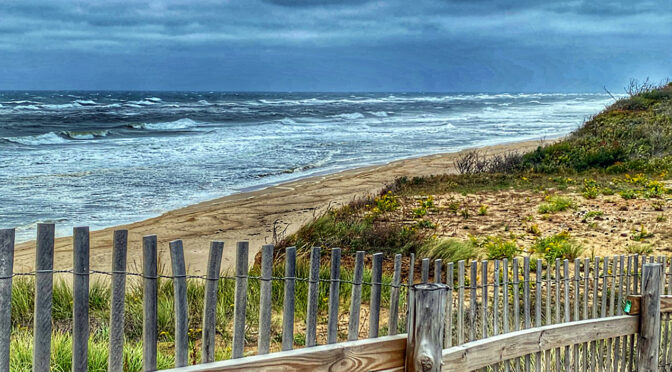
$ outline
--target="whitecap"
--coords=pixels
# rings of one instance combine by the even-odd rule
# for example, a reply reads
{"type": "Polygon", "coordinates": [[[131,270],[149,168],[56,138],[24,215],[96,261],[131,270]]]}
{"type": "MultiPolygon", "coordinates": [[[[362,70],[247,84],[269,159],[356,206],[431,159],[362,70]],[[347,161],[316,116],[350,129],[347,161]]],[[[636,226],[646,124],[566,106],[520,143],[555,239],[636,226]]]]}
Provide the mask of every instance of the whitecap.
{"type": "Polygon", "coordinates": [[[388,116],[387,112],[383,111],[377,111],[373,112],[368,112],[372,115],[378,117],[386,117],[388,116]]]}
{"type": "Polygon", "coordinates": [[[75,100],[74,103],[84,106],[90,106],[98,104],[95,101],[91,100],[75,100]]]}
{"type": "Polygon", "coordinates": [[[290,118],[284,118],[279,121],[279,122],[284,125],[296,125],[297,123],[297,122],[290,118]]]}
{"type": "Polygon", "coordinates": [[[162,99],[155,97],[148,97],[150,98],[145,98],[146,101],[155,102],[155,103],[162,102],[162,99]]]}
{"type": "Polygon", "coordinates": [[[16,143],[20,144],[33,146],[38,145],[61,144],[69,142],[64,138],[53,132],[49,132],[44,134],[32,136],[12,137],[6,137],[5,140],[16,143]]]}
{"type": "Polygon", "coordinates": [[[197,102],[197,103],[203,105],[208,105],[206,106],[212,105],[211,103],[206,100],[200,100],[198,101],[197,102]]]}
{"type": "Polygon", "coordinates": [[[354,120],[364,118],[364,115],[358,112],[353,112],[355,113],[346,113],[335,115],[335,117],[338,117],[344,119],[350,120],[354,120]]]}
{"type": "Polygon", "coordinates": [[[93,130],[91,131],[64,131],[60,133],[62,135],[72,139],[79,140],[87,140],[91,139],[104,137],[109,134],[109,130],[93,130]]]}
{"type": "Polygon", "coordinates": [[[40,108],[40,107],[33,105],[20,105],[12,107],[16,110],[39,110],[40,108]]]}
{"type": "Polygon", "coordinates": [[[146,123],[142,124],[140,128],[135,125],[132,126],[137,129],[160,130],[179,130],[193,128],[197,126],[198,122],[195,121],[188,118],[184,118],[171,122],[146,123]]]}

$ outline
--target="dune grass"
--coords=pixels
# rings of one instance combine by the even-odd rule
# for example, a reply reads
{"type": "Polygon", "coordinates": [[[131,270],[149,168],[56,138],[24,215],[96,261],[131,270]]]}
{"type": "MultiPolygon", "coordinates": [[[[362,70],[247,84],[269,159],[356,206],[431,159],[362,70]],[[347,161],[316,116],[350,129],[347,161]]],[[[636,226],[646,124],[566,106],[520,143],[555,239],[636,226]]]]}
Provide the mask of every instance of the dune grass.
{"type": "MultiPolygon", "coordinates": [[[[13,281],[12,300],[12,371],[29,371],[32,359],[32,330],[34,298],[34,279],[29,277],[23,277],[13,281]]],[[[89,343],[89,371],[106,371],[109,335],[109,308],[111,292],[109,282],[100,278],[90,282],[90,317],[91,335],[89,343]]],[[[72,352],[71,348],[72,308],[73,295],[71,287],[65,279],[57,279],[54,284],[53,301],[52,371],[70,371],[72,352]]],[[[125,336],[124,362],[126,371],[140,371],[142,364],[142,283],[129,278],[125,306],[125,336]]],[[[160,368],[168,368],[174,365],[173,349],[174,337],[173,285],[170,279],[159,279],[158,303],[159,363],[160,368]]],[[[224,279],[219,282],[216,323],[217,333],[216,360],[230,359],[235,281],[224,279]]],[[[187,293],[191,352],[190,360],[195,363],[200,361],[200,332],[202,325],[203,302],[205,286],[204,280],[189,278],[187,293]]],[[[246,345],[252,353],[256,348],[256,338],[259,319],[259,280],[249,278],[246,320],[246,345]]],[[[272,281],[272,309],[273,317],[271,333],[272,347],[278,348],[281,340],[284,283],[280,281],[272,281]]],[[[297,281],[295,288],[296,313],[295,320],[299,325],[299,331],[295,338],[297,347],[303,346],[302,335],[305,329],[303,322],[306,317],[308,285],[307,281],[297,281]]],[[[328,309],[329,282],[320,282],[318,300],[319,321],[324,322],[328,309]]],[[[340,313],[347,313],[350,303],[351,285],[343,282],[340,287],[340,313]]],[[[297,261],[297,278],[309,278],[308,257],[299,257],[297,261]]],[[[273,268],[273,276],[284,277],[284,262],[278,260],[273,268]]],[[[382,287],[382,307],[389,307],[390,287],[382,287]]],[[[362,300],[365,305],[369,303],[371,285],[362,285],[362,300]]],[[[345,282],[353,279],[352,268],[342,267],[341,277],[345,282]]],[[[323,264],[320,271],[320,279],[329,280],[329,267],[323,264]]],[[[364,272],[364,282],[371,282],[371,270],[367,267],[364,272]]],[[[383,284],[392,283],[391,274],[383,274],[383,284]]],[[[251,276],[259,276],[259,267],[255,266],[250,271],[251,276]]],[[[402,294],[400,298],[403,306],[406,296],[402,294]]],[[[383,327],[384,334],[388,331],[383,327]]]]}

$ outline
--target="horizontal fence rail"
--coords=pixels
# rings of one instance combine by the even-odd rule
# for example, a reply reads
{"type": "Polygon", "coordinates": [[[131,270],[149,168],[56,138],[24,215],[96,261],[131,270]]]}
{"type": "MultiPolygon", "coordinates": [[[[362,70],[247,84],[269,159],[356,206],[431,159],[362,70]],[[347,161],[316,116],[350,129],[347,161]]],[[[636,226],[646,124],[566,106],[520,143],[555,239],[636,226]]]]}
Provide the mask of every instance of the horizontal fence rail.
{"type": "MultiPolygon", "coordinates": [[[[166,280],[171,283],[172,351],[171,367],[213,362],[217,359],[240,358],[258,354],[273,360],[298,347],[329,350],[325,344],[334,344],[331,352],[348,354],[357,344],[342,343],[363,338],[394,340],[407,337],[388,338],[408,331],[409,305],[413,300],[411,286],[415,283],[439,282],[445,286],[446,307],[440,320],[442,332],[441,343],[444,348],[458,347],[493,338],[511,336],[527,330],[623,315],[628,297],[642,293],[642,268],[645,263],[658,262],[664,268],[659,282],[661,293],[672,294],[672,267],[666,257],[645,257],[636,255],[547,261],[528,257],[496,260],[445,262],[421,257],[394,255],[387,264],[381,253],[356,252],[351,260],[340,248],[299,250],[292,246],[279,251],[270,245],[262,247],[256,264],[250,269],[249,245],[245,242],[236,243],[212,242],[205,275],[187,275],[184,249],[191,249],[178,240],[159,248],[156,235],[144,237],[142,271],[127,270],[128,231],[115,231],[113,238],[113,260],[110,271],[89,269],[89,228],[74,228],[73,269],[53,270],[54,224],[38,224],[36,270],[13,272],[14,229],[0,230],[0,371],[9,364],[12,340],[11,291],[14,278],[35,277],[34,355],[33,366],[36,371],[49,371],[50,337],[52,333],[52,289],[55,275],[72,276],[74,286],[73,319],[73,370],[86,370],[87,343],[90,339],[89,288],[91,277],[108,277],[110,282],[108,370],[125,371],[125,319],[130,283],[136,278],[142,285],[142,355],[143,371],[160,369],[158,342],[164,336],[159,328],[157,291],[166,280]],[[190,322],[189,300],[194,282],[202,283],[202,324],[195,326],[190,322]],[[222,251],[236,248],[236,265],[232,273],[221,272],[222,251]],[[230,319],[218,316],[223,301],[231,304],[230,319]],[[169,267],[172,273],[164,273],[164,266],[169,267]],[[160,262],[170,259],[169,266],[160,262]],[[223,286],[232,290],[223,293],[223,286]]],[[[636,342],[633,336],[618,335],[596,343],[578,343],[550,349],[537,349],[521,357],[519,369],[534,369],[542,359],[564,364],[567,356],[584,358],[597,353],[615,353],[631,355],[636,342]]],[[[660,366],[670,366],[670,318],[668,313],[662,313],[660,366]]],[[[517,367],[512,362],[501,368],[517,367]]]]}

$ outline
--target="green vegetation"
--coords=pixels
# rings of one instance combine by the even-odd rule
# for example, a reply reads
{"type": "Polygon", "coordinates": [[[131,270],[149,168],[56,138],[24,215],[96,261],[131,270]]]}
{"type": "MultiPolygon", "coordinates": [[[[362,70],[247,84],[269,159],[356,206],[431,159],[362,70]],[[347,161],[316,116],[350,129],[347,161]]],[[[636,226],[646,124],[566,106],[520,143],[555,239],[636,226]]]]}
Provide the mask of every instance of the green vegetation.
{"type": "Polygon", "coordinates": [[[476,246],[482,247],[485,253],[486,259],[502,259],[506,258],[511,259],[522,251],[515,239],[507,240],[494,236],[488,236],[482,239],[472,238],[472,240],[476,246]]]}
{"type": "Polygon", "coordinates": [[[455,239],[430,239],[419,249],[418,254],[424,257],[428,257],[434,259],[441,259],[445,262],[455,262],[461,260],[466,260],[476,258],[477,254],[476,248],[472,242],[455,239]]]}
{"type": "Polygon", "coordinates": [[[640,244],[633,244],[635,245],[630,245],[625,247],[625,251],[629,254],[645,255],[649,255],[653,253],[653,249],[650,245],[640,244]]]}
{"type": "MultiPolygon", "coordinates": [[[[32,318],[34,303],[34,281],[31,277],[14,280],[12,292],[12,309],[11,371],[28,371],[32,362],[32,318]]],[[[72,338],[69,333],[72,328],[72,290],[70,285],[63,280],[56,280],[53,292],[53,312],[52,361],[51,370],[68,372],[71,368],[72,348],[72,338]]],[[[91,334],[89,344],[89,370],[106,370],[109,338],[109,308],[111,289],[107,282],[93,280],[90,286],[90,300],[91,334]]],[[[125,307],[125,340],[124,358],[126,371],[142,371],[142,321],[143,317],[142,296],[142,282],[129,279],[125,307]]],[[[163,369],[174,367],[174,338],[173,284],[171,280],[159,279],[158,303],[159,367],[163,369]]],[[[224,279],[219,282],[216,322],[217,335],[216,360],[230,359],[235,280],[224,279]]],[[[190,352],[190,360],[195,363],[201,359],[200,342],[205,284],[203,280],[190,278],[187,282],[187,297],[189,313],[190,352]]],[[[246,323],[251,330],[247,332],[247,344],[256,345],[255,330],[259,322],[259,280],[250,279],[248,285],[246,323]]],[[[326,316],[328,309],[328,296],[330,268],[322,264],[319,277],[324,280],[319,286],[318,303],[319,316],[326,316]]],[[[307,281],[297,281],[295,286],[296,294],[296,321],[300,322],[306,318],[308,285],[307,281]]],[[[341,268],[341,277],[344,281],[340,286],[340,307],[349,309],[351,286],[348,282],[354,279],[352,268],[341,268]]],[[[282,315],[284,283],[280,281],[272,281],[272,312],[282,315]]],[[[309,278],[309,265],[307,257],[301,257],[297,260],[296,277],[309,278]]],[[[282,330],[280,322],[274,321],[271,329],[272,345],[280,343],[282,330]]],[[[278,261],[273,268],[273,277],[284,277],[284,262],[278,261]]],[[[383,306],[389,306],[390,291],[388,286],[383,286],[381,299],[383,306]]],[[[365,305],[370,297],[371,286],[362,286],[362,299],[365,305]]],[[[371,282],[371,272],[369,268],[364,268],[364,282],[371,282]]],[[[382,282],[388,285],[392,282],[391,274],[384,272],[382,282]]],[[[251,277],[260,275],[259,266],[254,266],[250,271],[251,277]]],[[[404,302],[406,297],[402,292],[399,301],[404,302]]]]}
{"type": "Polygon", "coordinates": [[[545,237],[538,238],[533,247],[534,252],[544,256],[545,259],[549,262],[553,262],[558,258],[572,260],[578,257],[584,252],[584,248],[573,239],[568,232],[562,232],[557,234],[545,237]]]}
{"type": "Polygon", "coordinates": [[[568,209],[573,209],[577,207],[576,202],[572,199],[568,197],[558,196],[550,196],[546,198],[546,203],[541,204],[538,209],[538,212],[542,214],[548,214],[560,212],[564,211],[568,209]]]}

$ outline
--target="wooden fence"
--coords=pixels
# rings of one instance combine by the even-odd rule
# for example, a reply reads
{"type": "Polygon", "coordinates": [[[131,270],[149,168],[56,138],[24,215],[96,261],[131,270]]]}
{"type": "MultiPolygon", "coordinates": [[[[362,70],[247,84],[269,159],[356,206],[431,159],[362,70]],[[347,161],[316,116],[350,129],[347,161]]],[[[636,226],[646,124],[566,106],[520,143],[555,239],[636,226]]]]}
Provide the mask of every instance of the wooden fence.
{"type": "MultiPolygon", "coordinates": [[[[572,330],[554,325],[582,321],[602,327],[601,323],[589,320],[621,316],[628,296],[641,293],[643,264],[656,261],[662,265],[664,274],[658,279],[661,293],[672,293],[672,268],[665,257],[621,256],[548,262],[526,258],[445,263],[439,260],[420,259],[418,274],[414,254],[407,259],[395,254],[390,281],[384,281],[383,254],[377,253],[370,256],[370,281],[364,281],[366,254],[358,251],[351,267],[341,267],[341,249],[330,249],[329,278],[320,277],[321,248],[310,249],[308,276],[297,276],[297,250],[292,247],[284,251],[284,276],[273,276],[274,246],[262,246],[259,276],[249,275],[247,242],[237,242],[235,276],[220,274],[223,242],[212,242],[205,276],[186,275],[182,241],[174,241],[169,244],[172,273],[166,276],[158,271],[157,236],[143,237],[143,269],[141,273],[128,272],[126,263],[127,231],[115,231],[111,272],[89,270],[89,229],[82,227],[73,229],[73,268],[56,272],[53,268],[54,224],[39,224],[37,235],[35,271],[28,273],[13,273],[14,229],[0,230],[0,370],[9,370],[12,278],[19,275],[34,275],[35,290],[33,367],[35,371],[49,371],[53,275],[59,273],[72,274],[73,295],[73,371],[86,371],[89,334],[89,280],[91,275],[104,274],[111,277],[108,370],[123,371],[124,307],[127,276],[139,277],[143,283],[143,370],[149,371],[157,369],[157,285],[161,278],[172,280],[174,291],[174,339],[175,367],[185,367],[189,361],[187,280],[203,280],[205,284],[201,348],[201,362],[208,363],[215,361],[216,313],[218,284],[224,281],[235,281],[234,307],[232,323],[231,358],[236,359],[255,353],[263,356],[189,367],[183,371],[234,370],[286,362],[288,355],[297,360],[297,368],[319,368],[346,361],[346,370],[367,369],[371,370],[400,368],[398,356],[406,351],[406,335],[396,335],[407,331],[409,303],[413,304],[409,289],[415,283],[444,283],[445,312],[432,320],[441,324],[442,345],[445,349],[496,337],[513,336],[530,328],[572,330]],[[250,280],[259,282],[259,313],[255,348],[245,340],[253,326],[245,323],[250,280]],[[273,283],[283,285],[282,333],[278,335],[271,332],[273,283]],[[295,319],[297,294],[296,285],[300,282],[307,283],[306,319],[295,319]],[[297,323],[298,332],[305,337],[305,348],[294,352],[297,323]],[[340,295],[342,284],[350,287],[349,297],[345,302],[340,295]],[[373,340],[356,341],[364,324],[368,330],[365,336],[373,340]],[[338,317],[348,314],[347,334],[338,317]],[[320,304],[327,304],[325,321],[321,322],[320,304]],[[320,285],[328,287],[327,298],[320,298],[320,285]],[[361,290],[369,286],[368,304],[361,290]],[[345,269],[349,270],[349,279],[342,278],[345,269]],[[349,303],[349,308],[341,309],[342,302],[349,303]]],[[[501,367],[506,370],[541,366],[539,360],[567,361],[562,349],[552,352],[545,350],[523,356],[520,366],[512,362],[501,367]]],[[[575,345],[584,357],[614,349],[632,356],[634,337],[621,341],[621,335],[606,334],[605,340],[618,337],[620,344],[602,347],[575,345]]],[[[660,364],[664,368],[670,367],[669,314],[664,313],[661,329],[662,346],[660,364]]]]}

